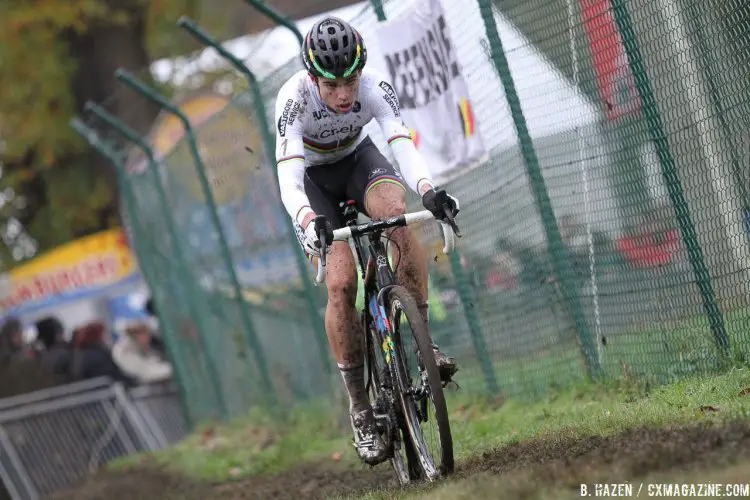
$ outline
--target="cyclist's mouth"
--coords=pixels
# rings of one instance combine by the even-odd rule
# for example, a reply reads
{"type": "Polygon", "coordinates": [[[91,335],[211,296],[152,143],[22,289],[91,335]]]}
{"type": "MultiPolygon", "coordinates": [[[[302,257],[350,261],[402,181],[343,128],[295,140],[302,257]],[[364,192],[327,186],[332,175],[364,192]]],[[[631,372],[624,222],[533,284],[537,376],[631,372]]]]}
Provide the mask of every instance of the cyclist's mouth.
{"type": "Polygon", "coordinates": [[[347,103],[345,104],[339,104],[337,107],[337,111],[341,113],[344,113],[349,111],[352,107],[352,103],[347,103]]]}

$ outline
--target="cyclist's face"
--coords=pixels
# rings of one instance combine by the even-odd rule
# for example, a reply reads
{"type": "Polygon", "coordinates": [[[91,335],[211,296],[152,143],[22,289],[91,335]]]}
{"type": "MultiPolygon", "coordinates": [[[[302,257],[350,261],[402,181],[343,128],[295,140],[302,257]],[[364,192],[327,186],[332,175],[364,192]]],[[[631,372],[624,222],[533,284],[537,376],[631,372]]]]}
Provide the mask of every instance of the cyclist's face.
{"type": "Polygon", "coordinates": [[[337,113],[345,113],[350,111],[353,107],[360,83],[360,71],[356,71],[358,72],[347,78],[330,79],[322,78],[318,78],[318,86],[321,98],[323,102],[337,113]]]}

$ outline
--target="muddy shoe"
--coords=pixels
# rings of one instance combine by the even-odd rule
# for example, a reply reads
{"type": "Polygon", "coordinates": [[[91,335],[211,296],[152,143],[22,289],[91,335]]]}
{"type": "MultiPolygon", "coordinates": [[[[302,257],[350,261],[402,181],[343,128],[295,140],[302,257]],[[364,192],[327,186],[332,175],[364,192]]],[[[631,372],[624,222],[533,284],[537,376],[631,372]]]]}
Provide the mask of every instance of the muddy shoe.
{"type": "Polygon", "coordinates": [[[354,435],[354,445],[357,451],[358,456],[368,465],[376,465],[383,462],[388,458],[386,446],[380,435],[372,410],[371,408],[350,416],[354,435]]]}
{"type": "Polygon", "coordinates": [[[448,356],[441,351],[437,345],[433,343],[432,346],[436,364],[440,373],[441,381],[444,382],[450,382],[453,376],[458,370],[458,368],[454,357],[448,356]]]}

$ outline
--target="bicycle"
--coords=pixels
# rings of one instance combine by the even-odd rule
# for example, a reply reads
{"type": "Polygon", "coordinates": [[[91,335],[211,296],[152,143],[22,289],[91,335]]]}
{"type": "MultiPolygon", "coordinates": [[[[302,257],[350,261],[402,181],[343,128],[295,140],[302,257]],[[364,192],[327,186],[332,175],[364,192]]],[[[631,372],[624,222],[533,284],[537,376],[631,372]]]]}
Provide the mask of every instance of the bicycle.
{"type": "MultiPolygon", "coordinates": [[[[384,230],[436,219],[430,211],[424,210],[386,219],[372,220],[363,224],[357,224],[358,212],[353,201],[348,201],[343,208],[346,226],[334,231],[333,241],[353,241],[359,268],[364,281],[364,305],[361,312],[365,341],[367,388],[377,423],[389,452],[388,456],[401,485],[420,479],[432,481],[452,473],[454,468],[453,443],[442,381],[435,361],[427,327],[411,294],[397,282],[389,261],[382,234],[384,230]],[[430,422],[428,402],[432,402],[439,443],[439,462],[428,448],[422,426],[430,422]],[[401,331],[407,325],[416,344],[417,364],[414,378],[410,375],[407,352],[403,345],[408,335],[401,331]],[[365,264],[363,237],[369,238],[369,255],[365,264]]],[[[322,283],[325,275],[327,245],[325,235],[325,216],[318,216],[314,221],[320,245],[316,282],[322,283]]],[[[462,236],[446,207],[447,223],[439,221],[443,227],[444,245],[443,252],[447,254],[454,249],[454,235],[462,236]]]]}

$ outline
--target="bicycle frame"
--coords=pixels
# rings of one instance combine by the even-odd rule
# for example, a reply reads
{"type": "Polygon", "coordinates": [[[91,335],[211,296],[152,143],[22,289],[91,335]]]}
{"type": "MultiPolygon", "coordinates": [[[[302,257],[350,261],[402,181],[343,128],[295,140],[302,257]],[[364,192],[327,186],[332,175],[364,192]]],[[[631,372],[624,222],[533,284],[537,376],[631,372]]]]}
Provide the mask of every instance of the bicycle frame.
{"type": "MultiPolygon", "coordinates": [[[[387,257],[387,250],[381,238],[384,231],[390,228],[405,227],[414,222],[435,220],[433,215],[428,211],[410,213],[400,216],[374,220],[361,225],[357,224],[358,210],[353,202],[347,202],[344,208],[345,227],[334,231],[334,241],[352,239],[354,244],[360,270],[363,277],[366,306],[365,311],[367,321],[374,320],[387,364],[389,364],[393,349],[388,330],[387,317],[384,306],[385,296],[389,290],[397,284],[387,257]],[[366,235],[370,238],[369,255],[366,264],[361,239],[366,235]]],[[[454,247],[454,235],[460,235],[452,218],[448,216],[448,222],[439,221],[443,227],[444,244],[443,253],[450,253],[454,247]]],[[[321,252],[316,280],[319,283],[323,281],[325,274],[325,258],[328,245],[321,247],[321,252]]],[[[325,241],[322,226],[317,229],[320,241],[325,241]]],[[[319,218],[325,218],[319,215],[316,219],[316,228],[319,218]]],[[[368,321],[364,327],[370,326],[368,321]]]]}
{"type": "MultiPolygon", "coordinates": [[[[363,235],[354,233],[352,237],[361,275],[364,283],[365,315],[365,341],[370,342],[367,333],[368,326],[374,321],[385,362],[389,364],[393,348],[387,326],[387,316],[384,306],[384,295],[388,289],[396,284],[395,276],[388,261],[387,249],[382,240],[382,229],[368,233],[369,244],[368,248],[369,254],[365,263],[364,246],[362,241],[363,235]]],[[[350,227],[356,226],[358,212],[351,203],[344,209],[345,224],[350,227]]]]}

